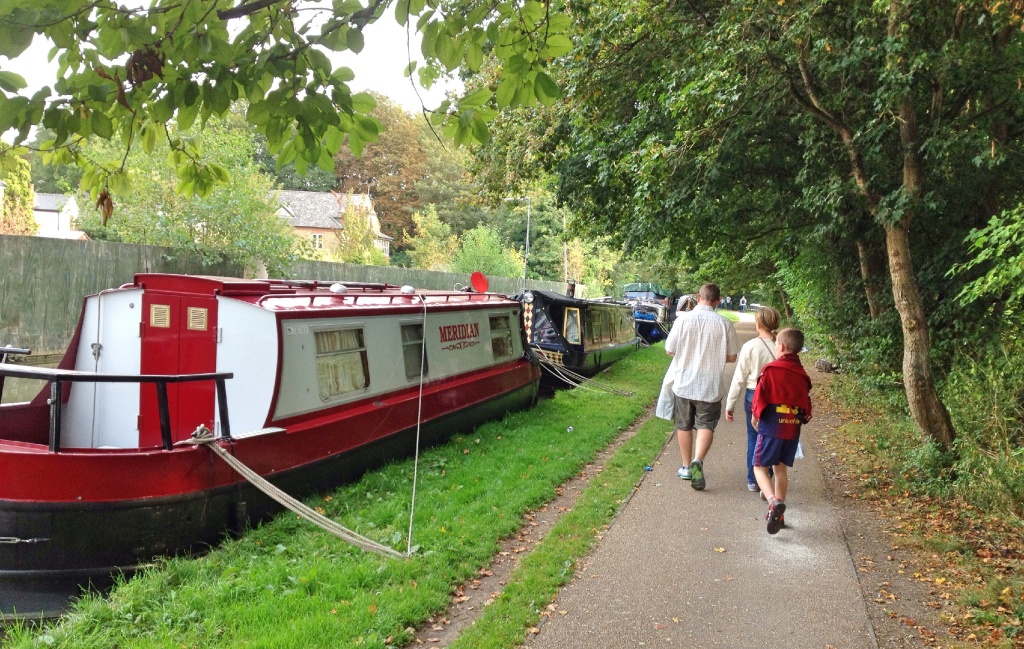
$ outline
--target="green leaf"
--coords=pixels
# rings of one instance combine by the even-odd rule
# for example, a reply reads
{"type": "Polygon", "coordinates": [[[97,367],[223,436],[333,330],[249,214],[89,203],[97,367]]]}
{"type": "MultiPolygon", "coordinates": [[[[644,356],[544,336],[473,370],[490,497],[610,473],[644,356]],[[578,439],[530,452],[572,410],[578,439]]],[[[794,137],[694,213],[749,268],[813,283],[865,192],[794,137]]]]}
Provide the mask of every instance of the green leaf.
{"type": "Polygon", "coordinates": [[[404,26],[407,24],[409,16],[409,0],[398,0],[395,4],[395,8],[394,13],[396,21],[400,26],[404,26]]]}
{"type": "Polygon", "coordinates": [[[499,84],[497,89],[496,96],[497,105],[501,108],[506,108],[511,105],[517,93],[520,81],[519,77],[511,74],[507,74],[499,84]]]}
{"type": "Polygon", "coordinates": [[[465,59],[467,67],[473,72],[479,71],[483,63],[483,48],[476,42],[470,42],[467,47],[465,59]]]}
{"type": "Polygon", "coordinates": [[[338,128],[333,126],[328,128],[323,140],[324,147],[330,154],[334,154],[338,152],[344,140],[344,133],[338,128]]]}
{"type": "Polygon", "coordinates": [[[377,105],[373,96],[368,93],[363,92],[352,95],[352,103],[353,111],[358,113],[367,114],[371,113],[377,105]]]}
{"type": "Polygon", "coordinates": [[[486,87],[482,87],[472,92],[461,100],[460,105],[463,107],[474,107],[481,106],[487,102],[494,94],[486,87]]]}
{"type": "Polygon", "coordinates": [[[155,150],[157,142],[158,128],[154,123],[150,122],[143,127],[141,135],[141,140],[144,152],[150,154],[155,150]]]}
{"type": "Polygon", "coordinates": [[[27,87],[27,82],[19,75],[12,72],[8,72],[0,71],[0,89],[14,93],[27,87]]]}
{"type": "Polygon", "coordinates": [[[354,79],[355,75],[351,68],[345,67],[339,67],[332,72],[331,78],[336,81],[342,83],[346,83],[354,79]]]}
{"type": "Polygon", "coordinates": [[[92,132],[103,139],[110,139],[113,134],[113,125],[111,120],[107,115],[97,110],[92,112],[90,120],[92,132]]]}
{"type": "Polygon", "coordinates": [[[168,94],[152,104],[151,115],[155,121],[163,123],[171,120],[174,114],[175,105],[173,96],[168,94]]]}
{"type": "Polygon", "coordinates": [[[227,89],[227,84],[218,80],[217,84],[211,88],[210,95],[210,102],[213,109],[216,114],[221,115],[225,113],[230,107],[231,101],[227,89]]]}
{"type": "Polygon", "coordinates": [[[329,173],[333,173],[335,168],[335,164],[333,156],[326,148],[320,148],[320,155],[317,164],[321,170],[329,173]]]}
{"type": "Polygon", "coordinates": [[[365,144],[365,142],[359,137],[358,133],[354,131],[349,131],[348,138],[349,147],[355,157],[361,157],[365,144]]]}
{"type": "Polygon", "coordinates": [[[361,4],[358,0],[333,0],[332,6],[334,15],[349,15],[361,10],[363,8],[361,4]]]}
{"type": "Polygon", "coordinates": [[[357,29],[350,29],[347,35],[347,45],[350,50],[355,53],[358,53],[362,51],[364,47],[364,38],[362,32],[357,29]]]}
{"type": "Polygon", "coordinates": [[[437,34],[436,47],[436,54],[438,59],[445,68],[450,71],[458,67],[462,59],[462,50],[458,41],[443,31],[437,34]]]}
{"type": "Polygon", "coordinates": [[[227,169],[227,168],[219,164],[211,163],[206,166],[214,180],[220,183],[226,183],[230,182],[230,174],[227,169]]]}
{"type": "Polygon", "coordinates": [[[574,46],[572,40],[565,36],[560,34],[556,34],[548,38],[541,52],[541,56],[547,58],[556,58],[571,53],[574,46]]]}
{"type": "Polygon", "coordinates": [[[178,111],[177,122],[178,129],[186,130],[190,129],[194,123],[200,108],[200,102],[195,102],[182,108],[178,111]]]}
{"type": "Polygon", "coordinates": [[[543,105],[549,106],[555,103],[562,95],[561,91],[555,82],[544,72],[538,72],[537,76],[535,80],[534,89],[536,97],[543,105]]]}
{"type": "Polygon", "coordinates": [[[536,0],[528,0],[523,5],[520,11],[521,15],[528,25],[532,27],[538,24],[544,19],[546,11],[545,3],[539,2],[536,0]]]}
{"type": "Polygon", "coordinates": [[[478,143],[483,144],[487,143],[489,140],[489,130],[486,122],[479,113],[475,113],[471,124],[471,128],[473,137],[478,143]]]}

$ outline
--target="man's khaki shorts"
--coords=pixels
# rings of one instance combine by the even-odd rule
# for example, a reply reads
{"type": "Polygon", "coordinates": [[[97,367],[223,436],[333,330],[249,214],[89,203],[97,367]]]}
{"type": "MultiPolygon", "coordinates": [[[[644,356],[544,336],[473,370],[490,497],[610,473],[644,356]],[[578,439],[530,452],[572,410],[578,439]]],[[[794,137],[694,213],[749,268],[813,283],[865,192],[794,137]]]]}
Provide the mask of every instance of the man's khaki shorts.
{"type": "Polygon", "coordinates": [[[706,429],[714,431],[721,416],[722,405],[721,401],[709,402],[688,399],[674,395],[673,409],[675,429],[680,430],[706,429]]]}

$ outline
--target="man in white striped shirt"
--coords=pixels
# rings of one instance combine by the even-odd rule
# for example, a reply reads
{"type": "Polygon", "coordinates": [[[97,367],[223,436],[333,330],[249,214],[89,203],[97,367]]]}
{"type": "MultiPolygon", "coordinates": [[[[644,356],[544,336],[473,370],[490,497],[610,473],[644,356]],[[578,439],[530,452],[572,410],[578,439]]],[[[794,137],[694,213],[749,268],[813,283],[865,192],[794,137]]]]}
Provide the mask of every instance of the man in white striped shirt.
{"type": "Polygon", "coordinates": [[[714,430],[721,416],[721,401],[725,394],[725,383],[722,379],[725,364],[736,360],[739,347],[736,331],[731,321],[715,312],[721,298],[719,287],[709,282],[700,288],[697,306],[691,311],[678,313],[664,347],[669,355],[679,356],[674,364],[676,371],[673,381],[673,416],[683,464],[677,473],[681,478],[690,480],[693,490],[703,490],[706,484],[703,462],[712,444],[714,430]],[[693,432],[696,427],[697,432],[695,449],[693,432]]]}

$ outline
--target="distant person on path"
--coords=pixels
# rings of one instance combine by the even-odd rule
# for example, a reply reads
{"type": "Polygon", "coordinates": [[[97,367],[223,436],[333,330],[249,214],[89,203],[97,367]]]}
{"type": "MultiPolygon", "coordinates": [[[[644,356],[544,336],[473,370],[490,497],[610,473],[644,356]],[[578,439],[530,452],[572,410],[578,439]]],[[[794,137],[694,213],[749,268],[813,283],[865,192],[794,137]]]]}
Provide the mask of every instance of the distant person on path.
{"type": "Polygon", "coordinates": [[[740,299],[739,304],[741,313],[745,313],[746,311],[747,301],[745,297],[745,295],[743,295],[740,299]]]}
{"type": "Polygon", "coordinates": [[[732,301],[731,296],[727,296],[726,295],[725,300],[726,309],[731,310],[732,310],[732,301]]]}
{"type": "Polygon", "coordinates": [[[725,411],[726,422],[733,422],[735,409],[742,393],[747,433],[747,454],[746,458],[748,490],[756,493],[759,489],[753,468],[753,459],[758,433],[751,419],[754,390],[763,368],[775,359],[775,337],[781,321],[781,314],[773,307],[766,307],[756,312],[755,319],[757,337],[747,341],[740,350],[726,402],[725,411]]]}
{"type": "Polygon", "coordinates": [[[767,532],[775,535],[784,525],[785,500],[788,488],[788,466],[792,468],[799,442],[801,425],[810,422],[812,415],[810,394],[811,382],[802,365],[799,356],[804,344],[804,335],[799,329],[785,328],[777,334],[775,352],[777,358],[764,367],[753,396],[752,408],[754,425],[758,432],[753,464],[758,485],[769,504],[767,518],[767,532]],[[769,473],[769,468],[774,468],[774,485],[769,473]]]}
{"type": "Polygon", "coordinates": [[[719,286],[709,283],[700,287],[697,304],[691,311],[679,313],[666,341],[665,351],[674,358],[663,386],[671,383],[673,419],[683,463],[677,473],[681,478],[691,480],[692,489],[704,490],[706,483],[702,464],[712,444],[714,430],[721,416],[721,401],[724,395],[722,375],[726,363],[735,361],[739,346],[734,326],[729,320],[715,312],[721,298],[719,286]],[[693,432],[696,427],[697,433],[695,450],[693,432]]]}

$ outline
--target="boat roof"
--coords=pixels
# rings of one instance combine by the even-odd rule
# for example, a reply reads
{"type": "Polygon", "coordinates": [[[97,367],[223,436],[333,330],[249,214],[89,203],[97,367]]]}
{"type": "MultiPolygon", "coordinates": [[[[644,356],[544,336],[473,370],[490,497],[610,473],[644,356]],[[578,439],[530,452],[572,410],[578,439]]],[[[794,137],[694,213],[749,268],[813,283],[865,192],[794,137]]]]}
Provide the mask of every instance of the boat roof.
{"type": "Polygon", "coordinates": [[[671,291],[655,283],[647,282],[635,282],[624,285],[623,293],[645,293],[650,292],[662,297],[667,297],[673,293],[671,291]]]}
{"type": "Polygon", "coordinates": [[[610,297],[605,297],[589,299],[584,299],[572,297],[557,293],[542,290],[530,289],[530,292],[536,296],[540,296],[543,302],[562,304],[568,306],[585,307],[583,306],[598,304],[608,304],[614,306],[626,306],[625,303],[610,297]]]}
{"type": "Polygon", "coordinates": [[[256,279],[210,276],[199,276],[153,273],[135,274],[133,283],[121,287],[168,293],[229,297],[273,311],[338,309],[342,308],[403,306],[421,308],[420,297],[428,305],[468,306],[472,303],[494,306],[504,303],[517,303],[509,297],[495,293],[478,293],[469,291],[417,289],[382,283],[319,280],[256,279]]]}

